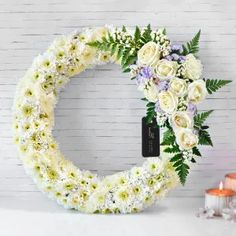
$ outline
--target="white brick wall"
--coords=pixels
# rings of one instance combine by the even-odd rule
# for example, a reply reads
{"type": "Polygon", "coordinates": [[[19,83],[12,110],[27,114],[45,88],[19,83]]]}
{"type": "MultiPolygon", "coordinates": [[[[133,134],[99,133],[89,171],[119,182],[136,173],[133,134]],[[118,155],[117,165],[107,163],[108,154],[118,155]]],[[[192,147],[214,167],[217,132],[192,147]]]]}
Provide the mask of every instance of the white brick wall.
{"type": "MultiPolygon", "coordinates": [[[[201,51],[200,56],[205,66],[204,76],[214,78],[235,79],[236,69],[236,2],[232,0],[225,1],[195,0],[178,1],[174,0],[147,0],[143,1],[131,0],[122,1],[118,0],[70,0],[33,0],[9,1],[0,0],[0,130],[0,198],[11,197],[33,197],[40,194],[30,179],[25,174],[21,163],[17,156],[15,147],[12,142],[11,121],[11,109],[16,85],[19,79],[30,65],[34,57],[45,50],[49,44],[57,35],[66,34],[73,30],[85,27],[93,27],[108,24],[133,26],[138,25],[143,26],[151,23],[153,27],[166,27],[172,41],[183,42],[191,39],[198,29],[202,29],[201,51]]],[[[101,174],[105,174],[126,169],[135,164],[139,164],[144,160],[141,156],[141,119],[145,112],[143,102],[139,100],[141,94],[137,91],[136,86],[117,66],[108,65],[88,71],[74,78],[62,93],[56,112],[56,121],[55,134],[65,155],[72,160],[82,168],[96,170],[101,174]]],[[[236,171],[236,101],[236,85],[234,83],[209,98],[201,105],[200,109],[215,109],[214,113],[209,120],[210,128],[214,143],[214,148],[207,147],[201,148],[203,156],[195,166],[185,187],[177,189],[171,196],[202,196],[204,189],[216,185],[225,174],[230,171],[236,171]]]]}

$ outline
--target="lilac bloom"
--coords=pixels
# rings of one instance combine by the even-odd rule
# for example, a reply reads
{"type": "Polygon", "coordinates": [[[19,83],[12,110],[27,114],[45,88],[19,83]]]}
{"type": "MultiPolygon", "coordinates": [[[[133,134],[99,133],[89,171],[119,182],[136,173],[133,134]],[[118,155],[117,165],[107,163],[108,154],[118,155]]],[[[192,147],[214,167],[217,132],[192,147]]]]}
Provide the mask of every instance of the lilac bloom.
{"type": "Polygon", "coordinates": [[[175,45],[172,45],[171,49],[172,51],[176,51],[180,53],[184,52],[183,51],[183,49],[182,45],[178,44],[173,44],[175,45]]]}
{"type": "Polygon", "coordinates": [[[163,111],[160,106],[159,101],[157,101],[155,105],[155,112],[159,113],[163,113],[163,111]]]}
{"type": "Polygon", "coordinates": [[[170,55],[172,56],[174,61],[178,61],[180,57],[178,54],[174,53],[170,55]]]}
{"type": "Polygon", "coordinates": [[[147,83],[152,77],[153,75],[152,71],[150,67],[145,67],[141,68],[141,69],[137,77],[137,85],[143,85],[147,83]]]}
{"type": "Polygon", "coordinates": [[[186,57],[184,56],[180,56],[179,59],[180,63],[183,63],[186,59],[186,57]]]}
{"type": "Polygon", "coordinates": [[[143,67],[140,72],[141,76],[145,78],[151,78],[153,76],[152,69],[149,67],[143,67]]]}
{"type": "Polygon", "coordinates": [[[173,60],[173,57],[170,55],[169,55],[165,57],[166,60],[171,61],[173,60]]]}
{"type": "Polygon", "coordinates": [[[146,84],[149,80],[149,78],[146,78],[140,75],[140,74],[136,77],[136,81],[138,86],[141,85],[146,84]]]}
{"type": "Polygon", "coordinates": [[[188,111],[194,115],[196,115],[197,111],[197,109],[196,105],[195,105],[191,103],[189,103],[188,106],[188,111]]]}
{"type": "Polygon", "coordinates": [[[158,87],[159,91],[167,91],[169,87],[169,82],[165,80],[161,81],[158,82],[158,87]]]}

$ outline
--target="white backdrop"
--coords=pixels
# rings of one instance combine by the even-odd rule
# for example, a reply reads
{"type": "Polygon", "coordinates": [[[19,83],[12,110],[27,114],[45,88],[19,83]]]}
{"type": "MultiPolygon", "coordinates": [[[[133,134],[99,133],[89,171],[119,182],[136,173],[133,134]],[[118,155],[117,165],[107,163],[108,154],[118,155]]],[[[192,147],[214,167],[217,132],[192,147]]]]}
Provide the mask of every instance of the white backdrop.
{"type": "MultiPolygon", "coordinates": [[[[11,109],[16,85],[27,69],[35,56],[44,51],[52,40],[59,35],[85,27],[92,27],[110,24],[120,26],[124,24],[130,27],[137,25],[144,26],[151,22],[153,27],[166,27],[173,42],[183,42],[191,39],[194,34],[201,28],[202,32],[201,49],[200,56],[205,66],[204,75],[211,78],[235,79],[236,71],[236,1],[188,0],[183,1],[169,0],[147,0],[143,1],[131,0],[122,1],[118,0],[75,0],[71,1],[65,0],[0,0],[0,156],[0,205],[3,198],[30,198],[39,197],[40,193],[24,172],[23,166],[17,156],[16,149],[12,141],[12,133],[11,129],[12,115],[11,109]]],[[[142,163],[143,159],[141,155],[141,118],[145,114],[144,103],[139,100],[141,96],[134,83],[114,65],[106,65],[86,72],[74,78],[62,93],[56,112],[56,121],[55,134],[65,155],[82,168],[94,170],[101,174],[106,174],[130,168],[133,165],[142,163]]],[[[172,196],[202,196],[206,188],[217,185],[226,172],[236,171],[236,106],[236,87],[234,82],[232,85],[224,88],[209,98],[201,105],[201,109],[215,109],[214,113],[208,121],[211,127],[210,131],[214,142],[214,147],[201,148],[203,156],[193,168],[185,188],[181,187],[174,191],[172,196]]]]}

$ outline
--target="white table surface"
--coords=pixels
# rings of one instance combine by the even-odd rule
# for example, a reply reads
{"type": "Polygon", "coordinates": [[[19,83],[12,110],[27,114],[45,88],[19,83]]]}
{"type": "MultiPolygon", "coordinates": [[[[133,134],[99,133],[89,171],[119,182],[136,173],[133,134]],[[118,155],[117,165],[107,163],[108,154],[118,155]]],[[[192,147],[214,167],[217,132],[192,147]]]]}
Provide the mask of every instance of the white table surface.
{"type": "Polygon", "coordinates": [[[98,235],[104,236],[108,235],[117,236],[135,235],[136,236],[152,235],[171,236],[193,236],[197,235],[202,236],[236,236],[236,223],[229,222],[219,218],[207,220],[195,216],[197,209],[203,205],[203,198],[167,198],[160,202],[157,206],[139,214],[127,215],[91,215],[83,214],[73,211],[63,209],[55,203],[43,196],[38,196],[33,199],[17,198],[0,199],[0,236],[13,236],[17,235],[28,236],[62,236],[60,235],[77,236],[98,235]]]}

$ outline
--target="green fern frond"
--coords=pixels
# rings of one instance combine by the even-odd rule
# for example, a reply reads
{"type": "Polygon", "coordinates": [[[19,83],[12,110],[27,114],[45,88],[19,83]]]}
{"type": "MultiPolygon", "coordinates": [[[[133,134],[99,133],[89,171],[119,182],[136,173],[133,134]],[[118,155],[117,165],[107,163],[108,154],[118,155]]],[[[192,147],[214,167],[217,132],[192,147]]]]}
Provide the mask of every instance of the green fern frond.
{"type": "Polygon", "coordinates": [[[195,116],[194,119],[194,126],[198,128],[202,128],[201,127],[209,116],[213,111],[214,110],[208,110],[210,111],[200,113],[195,116]]]}
{"type": "Polygon", "coordinates": [[[192,53],[192,54],[196,54],[199,50],[199,43],[201,32],[201,30],[199,30],[197,34],[196,34],[192,40],[185,45],[183,45],[183,55],[186,55],[192,53]]]}
{"type": "Polygon", "coordinates": [[[206,81],[206,87],[209,94],[213,94],[211,93],[215,92],[222,87],[232,82],[231,80],[227,80],[213,79],[208,79],[204,80],[206,81]]]}
{"type": "Polygon", "coordinates": [[[187,176],[189,173],[189,166],[185,163],[184,158],[182,153],[177,153],[177,154],[173,156],[170,160],[173,164],[173,166],[175,169],[179,177],[181,184],[184,185],[186,181],[187,176]]]}

